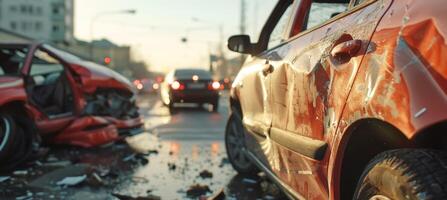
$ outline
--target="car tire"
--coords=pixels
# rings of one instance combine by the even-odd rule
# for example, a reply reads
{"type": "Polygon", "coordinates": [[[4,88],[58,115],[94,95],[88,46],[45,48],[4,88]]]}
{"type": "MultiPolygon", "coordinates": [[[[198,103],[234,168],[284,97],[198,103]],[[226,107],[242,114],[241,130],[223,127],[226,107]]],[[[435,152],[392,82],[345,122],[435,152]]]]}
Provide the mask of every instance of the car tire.
{"type": "Polygon", "coordinates": [[[34,142],[38,143],[34,126],[26,118],[20,117],[13,117],[8,114],[0,114],[0,122],[1,126],[0,131],[2,132],[0,138],[0,171],[8,171],[14,169],[18,165],[22,163],[27,160],[30,156],[33,150],[34,142]]]}
{"type": "Polygon", "coordinates": [[[213,108],[212,109],[213,112],[218,112],[219,106],[219,105],[218,101],[216,101],[212,103],[213,108]]]}
{"type": "Polygon", "coordinates": [[[225,143],[227,155],[230,162],[233,168],[240,174],[253,175],[258,174],[259,170],[252,162],[249,158],[246,151],[246,146],[243,133],[243,126],[241,117],[238,114],[234,113],[230,115],[230,116],[226,126],[225,135],[225,143]]]}
{"type": "Polygon", "coordinates": [[[170,114],[175,114],[177,110],[176,109],[174,105],[174,103],[170,103],[169,105],[168,103],[168,106],[170,114]]]}
{"type": "Polygon", "coordinates": [[[13,119],[10,115],[4,114],[0,114],[0,162],[8,158],[11,154],[13,148],[15,144],[15,139],[16,135],[14,134],[16,130],[16,125],[13,119]]]}
{"type": "Polygon", "coordinates": [[[447,156],[446,152],[433,150],[411,149],[403,149],[384,152],[375,157],[368,165],[364,171],[358,183],[353,199],[357,199],[361,200],[366,199],[375,200],[398,199],[429,199],[438,200],[447,199],[447,156]]]}

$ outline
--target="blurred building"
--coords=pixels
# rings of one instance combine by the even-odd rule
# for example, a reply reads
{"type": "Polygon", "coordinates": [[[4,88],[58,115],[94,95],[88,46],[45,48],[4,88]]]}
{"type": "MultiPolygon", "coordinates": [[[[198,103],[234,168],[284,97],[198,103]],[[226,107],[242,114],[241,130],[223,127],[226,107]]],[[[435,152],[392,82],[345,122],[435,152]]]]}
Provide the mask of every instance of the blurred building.
{"type": "Polygon", "coordinates": [[[78,40],[73,41],[72,43],[66,44],[61,44],[57,45],[58,47],[68,51],[81,57],[85,59],[94,61],[94,62],[106,65],[114,69],[117,69],[121,67],[127,67],[131,62],[131,54],[129,46],[120,46],[106,39],[99,40],[94,40],[93,42],[89,42],[78,40]]]}
{"type": "Polygon", "coordinates": [[[32,38],[36,40],[54,43],[70,42],[74,40],[74,9],[73,0],[0,0],[0,28],[32,38]]]}
{"type": "Polygon", "coordinates": [[[5,43],[21,43],[32,42],[33,40],[33,39],[16,33],[9,31],[5,29],[0,28],[0,42],[5,43]]]}
{"type": "Polygon", "coordinates": [[[148,67],[146,63],[137,61],[134,60],[131,55],[131,47],[127,46],[121,46],[114,43],[106,39],[99,40],[94,40],[93,42],[89,42],[78,40],[72,41],[74,42],[68,44],[62,43],[55,46],[76,55],[84,59],[92,61],[109,67],[115,70],[125,76],[129,78],[144,78],[150,76],[150,72],[148,71],[148,67]]]}

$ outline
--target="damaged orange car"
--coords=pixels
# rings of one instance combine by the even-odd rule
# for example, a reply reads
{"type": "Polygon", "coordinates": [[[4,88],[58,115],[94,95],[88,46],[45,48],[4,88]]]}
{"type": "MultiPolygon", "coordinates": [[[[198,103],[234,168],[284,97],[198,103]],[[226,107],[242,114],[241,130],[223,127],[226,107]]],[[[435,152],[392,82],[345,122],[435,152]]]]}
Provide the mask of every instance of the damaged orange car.
{"type": "Polygon", "coordinates": [[[142,121],[136,105],[136,91],[131,83],[124,77],[112,70],[102,66],[89,62],[45,44],[0,44],[0,168],[7,166],[12,166],[23,161],[36,145],[40,143],[41,138],[50,143],[75,145],[83,147],[91,147],[117,140],[125,135],[138,133],[142,131],[142,121]]]}
{"type": "Polygon", "coordinates": [[[226,145],[229,158],[235,169],[241,173],[255,173],[260,169],[278,183],[291,198],[302,199],[334,199],[338,200],[357,199],[447,199],[447,8],[447,0],[416,1],[410,0],[280,0],[263,28],[258,41],[252,43],[247,35],[232,36],[227,43],[231,50],[250,55],[233,83],[230,100],[232,111],[226,130],[226,145]]]}

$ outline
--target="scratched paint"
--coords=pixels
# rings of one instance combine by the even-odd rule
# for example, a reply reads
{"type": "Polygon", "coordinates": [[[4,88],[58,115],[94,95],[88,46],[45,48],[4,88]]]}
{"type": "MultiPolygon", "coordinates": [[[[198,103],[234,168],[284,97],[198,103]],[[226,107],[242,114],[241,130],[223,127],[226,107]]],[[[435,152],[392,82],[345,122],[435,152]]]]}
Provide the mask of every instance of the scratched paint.
{"type": "Polygon", "coordinates": [[[340,169],[338,154],[343,151],[345,142],[350,137],[344,134],[349,128],[351,124],[363,119],[377,119],[392,125],[410,140],[414,139],[421,130],[439,122],[447,119],[446,114],[443,109],[447,105],[446,96],[446,74],[445,66],[447,65],[445,36],[447,32],[445,1],[440,0],[428,1],[395,1],[376,30],[371,40],[371,45],[375,45],[375,50],[366,54],[363,60],[343,114],[337,136],[334,145],[336,150],[332,154],[334,164],[333,168],[334,186],[339,178],[338,174],[340,169]]]}

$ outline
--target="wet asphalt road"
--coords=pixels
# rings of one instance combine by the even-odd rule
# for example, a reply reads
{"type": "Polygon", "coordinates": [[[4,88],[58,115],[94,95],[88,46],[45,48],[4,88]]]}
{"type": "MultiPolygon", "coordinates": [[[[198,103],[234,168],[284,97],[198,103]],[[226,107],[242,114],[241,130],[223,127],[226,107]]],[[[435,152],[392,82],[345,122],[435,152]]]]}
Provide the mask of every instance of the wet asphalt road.
{"type": "Polygon", "coordinates": [[[0,175],[0,199],[131,199],[137,197],[141,199],[198,199],[224,193],[227,199],[283,199],[276,186],[267,181],[265,177],[244,177],[236,173],[227,160],[224,142],[224,131],[229,112],[227,94],[223,92],[218,113],[211,112],[207,105],[201,109],[194,105],[184,105],[178,108],[178,112],[171,115],[166,107],[159,100],[157,95],[142,95],[139,99],[139,105],[145,120],[145,133],[130,137],[125,141],[92,149],[82,149],[71,147],[50,147],[50,151],[39,158],[35,161],[31,161],[14,172],[0,175]],[[80,177],[86,179],[73,186],[58,186],[57,182],[67,177],[80,177]],[[1,182],[1,177],[10,178],[1,182]]]}

